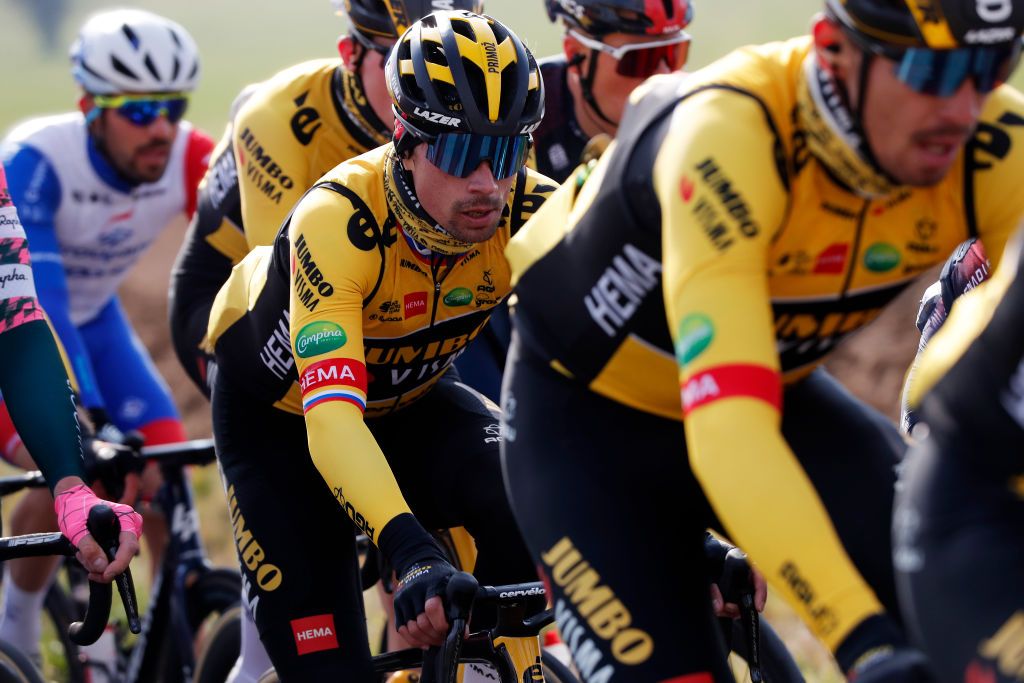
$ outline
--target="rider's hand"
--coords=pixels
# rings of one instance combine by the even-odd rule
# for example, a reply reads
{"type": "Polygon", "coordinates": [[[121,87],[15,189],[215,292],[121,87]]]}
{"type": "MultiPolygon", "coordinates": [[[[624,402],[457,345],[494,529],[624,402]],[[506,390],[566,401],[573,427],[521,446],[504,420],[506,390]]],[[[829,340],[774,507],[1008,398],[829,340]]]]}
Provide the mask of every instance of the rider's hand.
{"type": "Polygon", "coordinates": [[[138,447],[124,443],[104,441],[94,436],[85,436],[83,440],[83,453],[86,475],[97,495],[103,498],[117,498],[118,502],[132,505],[137,501],[140,482],[138,473],[142,467],[142,462],[139,456],[138,447]]]}
{"type": "MultiPolygon", "coordinates": [[[[740,618],[740,607],[734,603],[724,603],[721,592],[717,584],[711,583],[711,593],[712,605],[716,617],[740,618]]],[[[754,606],[758,612],[763,612],[767,597],[767,584],[763,575],[751,565],[751,580],[754,590],[754,606]]]]}
{"type": "Polygon", "coordinates": [[[414,563],[397,575],[397,589],[394,596],[394,608],[397,631],[411,646],[423,648],[442,645],[447,634],[448,624],[441,597],[450,578],[456,571],[447,561],[434,558],[414,563]]]}
{"type": "Polygon", "coordinates": [[[55,506],[59,529],[79,551],[76,556],[89,573],[89,580],[108,583],[127,568],[131,559],[138,551],[142,527],[142,517],[129,506],[100,499],[77,477],[65,477],[58,482],[54,489],[55,506]],[[118,518],[121,530],[118,549],[114,560],[109,563],[104,552],[89,534],[86,525],[89,509],[100,504],[109,506],[118,518]]]}
{"type": "Polygon", "coordinates": [[[940,273],[938,280],[926,290],[921,302],[916,323],[925,345],[942,326],[957,299],[986,280],[989,274],[989,262],[981,242],[974,238],[961,244],[947,260],[940,273]]]}
{"type": "Polygon", "coordinates": [[[929,668],[927,658],[920,651],[907,647],[882,646],[868,651],[861,656],[847,673],[847,681],[859,683],[931,683],[936,680],[929,668]]]}

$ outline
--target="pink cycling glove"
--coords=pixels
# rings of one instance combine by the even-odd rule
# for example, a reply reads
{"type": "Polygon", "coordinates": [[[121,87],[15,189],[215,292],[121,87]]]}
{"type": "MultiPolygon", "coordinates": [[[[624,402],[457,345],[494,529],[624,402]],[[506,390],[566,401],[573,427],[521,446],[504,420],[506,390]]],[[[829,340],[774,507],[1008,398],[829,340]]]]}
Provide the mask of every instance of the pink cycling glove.
{"type": "Polygon", "coordinates": [[[55,509],[57,514],[59,530],[77,547],[79,539],[89,533],[86,524],[89,510],[96,505],[106,505],[112,509],[118,518],[121,530],[131,532],[141,539],[143,522],[141,515],[128,505],[102,500],[86,484],[79,484],[55,496],[55,509]]]}

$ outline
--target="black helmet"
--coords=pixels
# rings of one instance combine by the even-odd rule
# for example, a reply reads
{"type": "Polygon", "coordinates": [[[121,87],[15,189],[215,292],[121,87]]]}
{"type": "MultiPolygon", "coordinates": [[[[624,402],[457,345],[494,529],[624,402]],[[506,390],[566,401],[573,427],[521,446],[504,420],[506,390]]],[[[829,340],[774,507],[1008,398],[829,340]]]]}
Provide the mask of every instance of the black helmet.
{"type": "Polygon", "coordinates": [[[1024,27],[1024,0],[877,0],[826,0],[826,12],[864,42],[871,44],[886,44],[898,47],[919,47],[933,49],[952,49],[966,47],[978,47],[1012,43],[1019,40],[1024,27]]]}
{"type": "Polygon", "coordinates": [[[414,23],[402,36],[389,56],[385,68],[387,87],[392,97],[395,113],[403,127],[421,139],[430,139],[441,133],[466,132],[492,136],[510,136],[530,133],[540,122],[544,109],[543,85],[535,59],[517,36],[502,23],[490,17],[460,10],[433,13],[414,23]]]}
{"type": "Polygon", "coordinates": [[[555,21],[559,16],[568,25],[596,37],[612,33],[622,33],[654,36],[681,31],[693,20],[693,0],[544,0],[550,21],[555,21]]]}
{"type": "Polygon", "coordinates": [[[332,0],[332,4],[338,13],[343,13],[348,17],[352,27],[364,36],[371,38],[378,37],[396,39],[414,22],[432,12],[444,9],[463,9],[479,13],[483,11],[482,0],[332,0]]]}

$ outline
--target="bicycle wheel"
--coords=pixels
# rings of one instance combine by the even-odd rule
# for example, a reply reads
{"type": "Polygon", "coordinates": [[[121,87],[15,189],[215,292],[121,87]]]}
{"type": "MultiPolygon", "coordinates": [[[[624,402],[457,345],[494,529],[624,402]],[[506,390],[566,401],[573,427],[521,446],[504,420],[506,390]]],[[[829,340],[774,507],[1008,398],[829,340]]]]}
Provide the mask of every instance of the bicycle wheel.
{"type": "Polygon", "coordinates": [[[0,683],[44,683],[43,678],[29,659],[7,642],[0,641],[0,683]]]}
{"type": "MultiPolygon", "coordinates": [[[[186,599],[187,619],[193,635],[193,646],[197,652],[203,649],[203,643],[209,636],[211,627],[223,613],[240,603],[241,579],[238,571],[225,568],[216,568],[205,572],[190,586],[186,587],[186,599]]],[[[159,669],[164,675],[164,680],[171,681],[180,680],[182,669],[182,662],[179,649],[181,645],[172,637],[165,641],[162,648],[159,669]]],[[[239,650],[235,648],[236,659],[239,650]]]]}
{"type": "Polygon", "coordinates": [[[544,677],[545,683],[579,683],[579,678],[573,674],[571,670],[554,655],[546,650],[542,650],[541,655],[541,665],[544,677]]]}
{"type": "Polygon", "coordinates": [[[241,643],[241,606],[237,605],[222,613],[208,630],[203,647],[198,660],[194,679],[194,683],[224,683],[239,655],[241,643]]]}
{"type": "Polygon", "coordinates": [[[43,632],[47,639],[40,643],[43,662],[43,673],[48,681],[72,683],[84,683],[86,675],[79,647],[68,638],[68,628],[70,624],[80,619],[81,615],[77,604],[68,594],[59,581],[53,581],[50,586],[44,600],[44,615],[50,624],[44,623],[43,632]]]}

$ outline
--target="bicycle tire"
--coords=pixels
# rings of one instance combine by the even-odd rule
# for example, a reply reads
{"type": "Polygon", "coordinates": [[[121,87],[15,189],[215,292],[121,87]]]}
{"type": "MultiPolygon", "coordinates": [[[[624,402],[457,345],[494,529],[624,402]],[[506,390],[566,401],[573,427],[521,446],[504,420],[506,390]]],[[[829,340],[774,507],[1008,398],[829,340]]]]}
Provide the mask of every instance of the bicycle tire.
{"type": "Polygon", "coordinates": [[[31,661],[11,644],[0,640],[0,683],[44,683],[44,679],[31,661]]]}
{"type": "MultiPolygon", "coordinates": [[[[241,598],[241,579],[238,571],[226,568],[216,568],[204,572],[195,583],[186,588],[186,605],[188,622],[194,637],[199,637],[198,629],[207,619],[214,615],[221,615],[231,608],[240,604],[241,598]]],[[[163,674],[162,679],[166,681],[175,681],[181,678],[182,663],[179,652],[179,644],[169,637],[162,645],[160,654],[158,670],[163,674]]],[[[237,659],[238,650],[234,654],[237,659]]]]}
{"type": "Polygon", "coordinates": [[[197,662],[193,683],[224,683],[238,658],[241,645],[241,605],[236,605],[223,613],[210,628],[197,662]]]}
{"type": "Polygon", "coordinates": [[[54,636],[64,656],[67,683],[85,683],[86,677],[86,671],[78,645],[71,641],[68,634],[68,629],[71,624],[81,618],[80,610],[75,601],[71,598],[58,581],[52,581],[44,599],[44,611],[52,623],[54,630],[54,636]]]}

